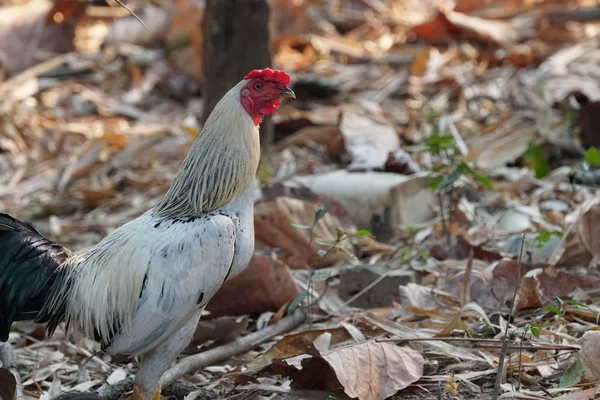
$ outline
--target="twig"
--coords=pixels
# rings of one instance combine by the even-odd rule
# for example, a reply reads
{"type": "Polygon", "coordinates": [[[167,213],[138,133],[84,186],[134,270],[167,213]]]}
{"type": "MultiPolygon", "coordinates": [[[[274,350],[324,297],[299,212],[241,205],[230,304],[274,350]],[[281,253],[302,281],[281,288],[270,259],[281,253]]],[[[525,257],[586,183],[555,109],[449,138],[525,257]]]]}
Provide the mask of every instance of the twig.
{"type": "MultiPolygon", "coordinates": [[[[415,338],[384,338],[376,340],[379,342],[392,342],[399,343],[419,341],[432,341],[455,342],[467,342],[472,343],[479,348],[500,348],[505,342],[501,339],[470,338],[452,337],[417,337],[415,338]]],[[[522,344],[524,350],[545,350],[568,351],[579,351],[582,347],[573,345],[561,345],[549,343],[542,343],[538,344],[533,343],[529,344],[522,344]]],[[[508,341],[508,347],[515,349],[521,347],[521,342],[508,341]]]]}
{"type": "Polygon", "coordinates": [[[522,374],[523,374],[522,365],[523,344],[523,339],[525,338],[526,332],[524,331],[522,335],[520,343],[518,357],[519,355],[518,366],[518,376],[517,391],[519,392],[521,388],[522,374]]]}
{"type": "Polygon", "coordinates": [[[473,262],[474,256],[474,252],[472,248],[471,248],[468,260],[467,261],[461,294],[460,300],[461,310],[460,312],[462,313],[464,306],[470,302],[471,277],[472,273],[473,262]]]}
{"type": "Polygon", "coordinates": [[[116,0],[114,1],[126,10],[139,22],[140,22],[143,27],[149,32],[150,32],[149,28],[146,25],[138,15],[137,15],[130,9],[120,0],[116,0]]]}
{"type": "Polygon", "coordinates": [[[0,108],[2,112],[7,112],[14,103],[36,93],[38,89],[37,84],[28,84],[40,75],[59,67],[73,57],[75,52],[60,55],[45,61],[29,68],[0,84],[0,97],[2,101],[0,108]],[[15,91],[18,87],[19,91],[15,91]]]}
{"type": "Polygon", "coordinates": [[[161,380],[161,386],[166,387],[173,382],[187,374],[225,360],[238,354],[248,351],[258,345],[278,335],[291,330],[298,326],[306,319],[306,315],[300,310],[296,310],[294,313],[282,319],[276,323],[261,330],[239,338],[222,346],[191,356],[185,358],[164,374],[161,380]]]}
{"type": "Polygon", "coordinates": [[[20,375],[16,364],[13,350],[11,345],[7,342],[4,343],[0,342],[0,362],[2,363],[2,367],[10,371],[14,375],[16,382],[15,400],[23,400],[23,388],[21,382],[20,375]]]}
{"type": "Polygon", "coordinates": [[[497,400],[500,392],[500,388],[503,377],[502,371],[504,370],[505,357],[508,345],[508,335],[509,327],[515,311],[516,300],[521,281],[522,265],[522,258],[525,240],[525,234],[521,233],[521,244],[518,262],[518,277],[513,294],[510,311],[502,341],[503,341],[502,348],[499,358],[497,369],[497,374],[492,397],[493,400],[497,400]]]}

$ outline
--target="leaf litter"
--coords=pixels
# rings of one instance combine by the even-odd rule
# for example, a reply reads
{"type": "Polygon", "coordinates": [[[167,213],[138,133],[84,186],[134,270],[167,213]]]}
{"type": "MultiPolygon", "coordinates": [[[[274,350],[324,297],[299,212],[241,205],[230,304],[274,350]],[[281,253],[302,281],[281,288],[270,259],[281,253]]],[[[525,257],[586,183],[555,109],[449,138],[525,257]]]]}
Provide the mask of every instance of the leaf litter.
{"type": "MultiPolygon", "coordinates": [[[[274,65],[290,72],[298,100],[286,103],[275,116],[275,149],[257,192],[256,219],[257,252],[249,270],[218,293],[199,326],[194,339],[183,356],[221,347],[286,320],[292,310],[300,308],[308,317],[300,326],[213,366],[198,370],[169,389],[178,397],[277,398],[445,398],[588,399],[597,394],[597,341],[600,283],[595,227],[598,223],[598,107],[599,21],[597,4],[580,0],[541,2],[495,0],[422,3],[397,0],[271,0],[274,65]],[[499,393],[492,393],[503,347],[507,348],[499,393]]],[[[153,206],[167,188],[188,148],[201,130],[202,44],[201,22],[204,1],[134,2],[128,6],[147,23],[148,31],[124,10],[66,0],[36,7],[19,0],[0,5],[0,17],[7,21],[0,33],[13,39],[0,41],[0,210],[30,222],[53,239],[75,250],[97,243],[103,236],[153,206]]],[[[33,323],[19,322],[10,337],[26,398],[51,399],[70,391],[107,392],[135,372],[138,361],[99,353],[97,344],[74,333],[47,338],[33,323]]],[[[12,398],[13,376],[2,364],[0,397],[12,398]]]]}

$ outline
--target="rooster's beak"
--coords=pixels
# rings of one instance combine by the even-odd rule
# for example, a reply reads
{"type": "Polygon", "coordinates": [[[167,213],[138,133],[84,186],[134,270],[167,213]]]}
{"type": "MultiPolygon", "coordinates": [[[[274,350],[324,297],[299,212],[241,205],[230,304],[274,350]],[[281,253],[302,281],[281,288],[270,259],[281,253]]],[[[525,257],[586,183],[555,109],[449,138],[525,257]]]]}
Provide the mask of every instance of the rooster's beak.
{"type": "Polygon", "coordinates": [[[280,97],[283,98],[296,98],[296,95],[289,87],[284,89],[280,92],[280,97]]]}

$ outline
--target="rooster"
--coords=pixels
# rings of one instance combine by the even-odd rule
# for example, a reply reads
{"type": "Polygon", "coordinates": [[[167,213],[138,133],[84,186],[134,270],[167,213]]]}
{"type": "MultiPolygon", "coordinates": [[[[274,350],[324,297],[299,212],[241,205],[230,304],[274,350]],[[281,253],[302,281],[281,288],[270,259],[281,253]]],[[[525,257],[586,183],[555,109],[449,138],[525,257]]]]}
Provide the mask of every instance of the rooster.
{"type": "Polygon", "coordinates": [[[76,254],[44,237],[33,227],[5,214],[0,214],[0,340],[7,341],[13,321],[30,320],[46,324],[50,336],[62,321],[68,329],[76,329],[101,343],[102,349],[111,354],[118,353],[142,358],[134,381],[133,400],[159,399],[160,394],[159,379],[189,342],[204,307],[225,281],[239,274],[249,263],[254,247],[253,205],[254,201],[252,186],[260,158],[259,125],[264,116],[276,112],[283,98],[296,98],[290,87],[290,76],[284,72],[267,68],[253,71],[225,94],[215,107],[165,195],[152,209],[111,233],[96,245],[76,254]]]}

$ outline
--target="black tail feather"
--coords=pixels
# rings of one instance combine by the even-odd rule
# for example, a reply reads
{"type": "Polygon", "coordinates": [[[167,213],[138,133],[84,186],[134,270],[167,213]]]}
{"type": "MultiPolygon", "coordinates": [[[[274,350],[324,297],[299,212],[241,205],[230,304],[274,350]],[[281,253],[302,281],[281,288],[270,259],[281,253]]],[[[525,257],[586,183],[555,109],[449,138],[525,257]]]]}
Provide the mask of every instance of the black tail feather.
{"type": "Polygon", "coordinates": [[[64,273],[60,267],[71,254],[63,247],[45,238],[31,226],[5,214],[0,214],[0,340],[4,342],[8,339],[10,328],[14,321],[27,320],[34,320],[40,323],[49,323],[48,330],[52,333],[64,315],[64,305],[54,309],[42,312],[46,300],[54,285],[62,283],[64,273]]]}

